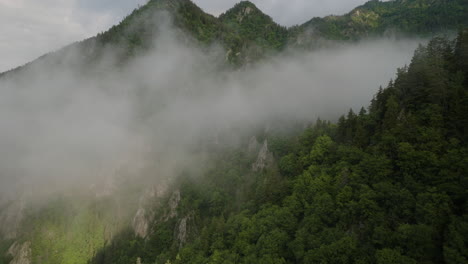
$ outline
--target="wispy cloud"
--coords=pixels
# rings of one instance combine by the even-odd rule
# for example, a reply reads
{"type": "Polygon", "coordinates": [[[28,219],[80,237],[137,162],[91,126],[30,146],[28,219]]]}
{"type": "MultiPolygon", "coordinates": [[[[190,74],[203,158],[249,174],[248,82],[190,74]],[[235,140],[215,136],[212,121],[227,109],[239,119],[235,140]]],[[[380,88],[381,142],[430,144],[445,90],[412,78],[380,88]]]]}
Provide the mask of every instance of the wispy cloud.
{"type": "Polygon", "coordinates": [[[91,4],[102,1],[49,0],[0,0],[0,72],[22,65],[48,52],[53,51],[71,43],[94,35],[107,29],[112,25],[116,23],[140,3],[144,0],[124,1],[106,1],[107,5],[91,4]]]}
{"type": "Polygon", "coordinates": [[[85,186],[117,172],[126,177],[164,175],[171,176],[172,170],[184,168],[185,164],[196,161],[191,151],[204,143],[214,141],[216,133],[236,137],[253,127],[261,129],[280,120],[297,121],[314,121],[318,116],[331,120],[352,107],[357,109],[369,102],[379,85],[384,85],[393,77],[396,68],[408,63],[419,40],[375,40],[273,58],[240,71],[219,70],[216,66],[224,57],[225,52],[216,48],[209,55],[177,37],[175,32],[165,27],[164,21],[157,21],[161,28],[153,49],[117,69],[108,66],[115,60],[111,49],[96,69],[83,65],[93,73],[83,73],[75,68],[83,56],[70,50],[66,60],[58,66],[53,59],[38,62],[22,72],[18,78],[12,77],[0,81],[0,194],[11,189],[11,182],[20,181],[35,190],[53,190],[72,183],[85,186]]]}

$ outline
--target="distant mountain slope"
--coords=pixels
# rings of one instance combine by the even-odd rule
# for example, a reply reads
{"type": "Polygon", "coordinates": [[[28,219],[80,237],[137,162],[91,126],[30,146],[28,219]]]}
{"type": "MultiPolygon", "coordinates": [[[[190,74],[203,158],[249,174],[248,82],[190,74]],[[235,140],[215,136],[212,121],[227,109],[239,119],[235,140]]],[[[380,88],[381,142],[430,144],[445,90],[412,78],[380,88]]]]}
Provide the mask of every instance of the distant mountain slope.
{"type": "Polygon", "coordinates": [[[291,45],[306,46],[314,45],[318,39],[337,40],[356,40],[367,37],[377,37],[387,34],[391,34],[427,36],[450,30],[456,30],[461,26],[468,24],[468,1],[462,0],[402,0],[386,1],[372,0],[344,15],[340,16],[329,16],[322,18],[314,18],[307,22],[290,30],[290,41],[291,45]]]}

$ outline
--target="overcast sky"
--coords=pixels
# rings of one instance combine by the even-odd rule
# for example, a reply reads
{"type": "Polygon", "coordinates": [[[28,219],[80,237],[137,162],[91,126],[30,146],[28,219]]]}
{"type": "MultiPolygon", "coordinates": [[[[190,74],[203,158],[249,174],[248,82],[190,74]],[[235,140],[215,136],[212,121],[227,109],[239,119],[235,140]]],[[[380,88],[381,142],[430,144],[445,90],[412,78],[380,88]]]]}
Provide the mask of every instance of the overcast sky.
{"type": "MultiPolygon", "coordinates": [[[[63,46],[92,36],[107,29],[118,22],[140,4],[144,4],[148,0],[0,0],[0,72],[16,67],[32,60],[48,52],[53,51],[63,46]]],[[[288,26],[302,23],[313,17],[334,14],[342,14],[350,10],[354,7],[367,1],[365,0],[252,0],[259,8],[272,17],[279,23],[288,26]]],[[[214,15],[218,15],[233,6],[238,0],[193,0],[205,11],[214,15]]]]}

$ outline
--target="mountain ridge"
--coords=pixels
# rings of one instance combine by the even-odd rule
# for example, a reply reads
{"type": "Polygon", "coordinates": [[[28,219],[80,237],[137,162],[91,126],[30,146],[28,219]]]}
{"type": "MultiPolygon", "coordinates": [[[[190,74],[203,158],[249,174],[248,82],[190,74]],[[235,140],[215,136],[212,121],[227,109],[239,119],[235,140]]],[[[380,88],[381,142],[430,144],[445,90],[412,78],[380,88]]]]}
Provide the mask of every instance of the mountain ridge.
{"type": "MultiPolygon", "coordinates": [[[[432,35],[449,30],[456,31],[460,26],[467,25],[468,4],[462,0],[455,0],[448,3],[444,0],[426,0],[422,1],[410,0],[387,1],[371,0],[342,16],[328,16],[321,18],[314,18],[302,24],[288,28],[279,25],[270,17],[257,8],[252,2],[242,1],[222,14],[218,18],[206,13],[190,0],[151,0],[146,4],[136,9],[119,23],[108,30],[93,37],[69,45],[57,51],[43,55],[37,59],[40,60],[52,54],[58,54],[71,47],[78,47],[86,52],[88,57],[93,58],[100,55],[102,46],[110,44],[119,44],[123,50],[122,58],[130,57],[139,50],[149,48],[154,34],[153,30],[154,24],[144,24],[152,20],[141,21],[141,17],[151,18],[151,14],[157,11],[166,11],[172,16],[175,26],[185,32],[202,44],[208,45],[219,41],[227,51],[227,58],[230,63],[238,66],[256,61],[272,53],[277,53],[287,47],[312,49],[321,46],[321,40],[340,41],[355,41],[363,38],[382,36],[389,33],[396,34],[424,36],[432,35]],[[244,21],[237,21],[235,17],[239,15],[241,9],[253,13],[244,21]],[[126,32],[128,27],[133,27],[131,32],[126,32]]],[[[35,62],[35,60],[22,66],[0,73],[0,77],[35,62]]]]}

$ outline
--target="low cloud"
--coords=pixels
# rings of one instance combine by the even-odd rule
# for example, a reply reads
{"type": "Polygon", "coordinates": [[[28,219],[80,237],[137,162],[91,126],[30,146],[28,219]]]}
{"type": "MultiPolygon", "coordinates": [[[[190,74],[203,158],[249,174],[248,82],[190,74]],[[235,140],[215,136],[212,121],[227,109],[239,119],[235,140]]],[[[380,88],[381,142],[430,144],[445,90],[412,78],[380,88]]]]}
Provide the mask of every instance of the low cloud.
{"type": "MultiPolygon", "coordinates": [[[[65,64],[55,65],[52,60],[35,63],[19,75],[0,80],[0,193],[5,194],[16,186],[33,190],[55,191],[67,187],[86,188],[108,177],[138,178],[143,174],[156,178],[171,177],[182,169],[197,163],[199,148],[223,134],[228,138],[253,126],[263,127],[277,120],[313,121],[318,117],[335,119],[350,108],[356,109],[367,105],[380,85],[385,85],[394,75],[396,68],[409,63],[413,51],[421,40],[393,40],[387,39],[371,40],[303,53],[278,56],[241,70],[219,70],[220,58],[224,58],[224,51],[217,46],[208,54],[183,41],[166,23],[156,23],[161,25],[153,50],[137,57],[122,67],[111,69],[102,66],[115,59],[111,48],[109,54],[93,71],[101,74],[82,73],[65,64]]],[[[75,59],[82,56],[77,51],[69,50],[69,65],[76,64],[75,59]]]]}

